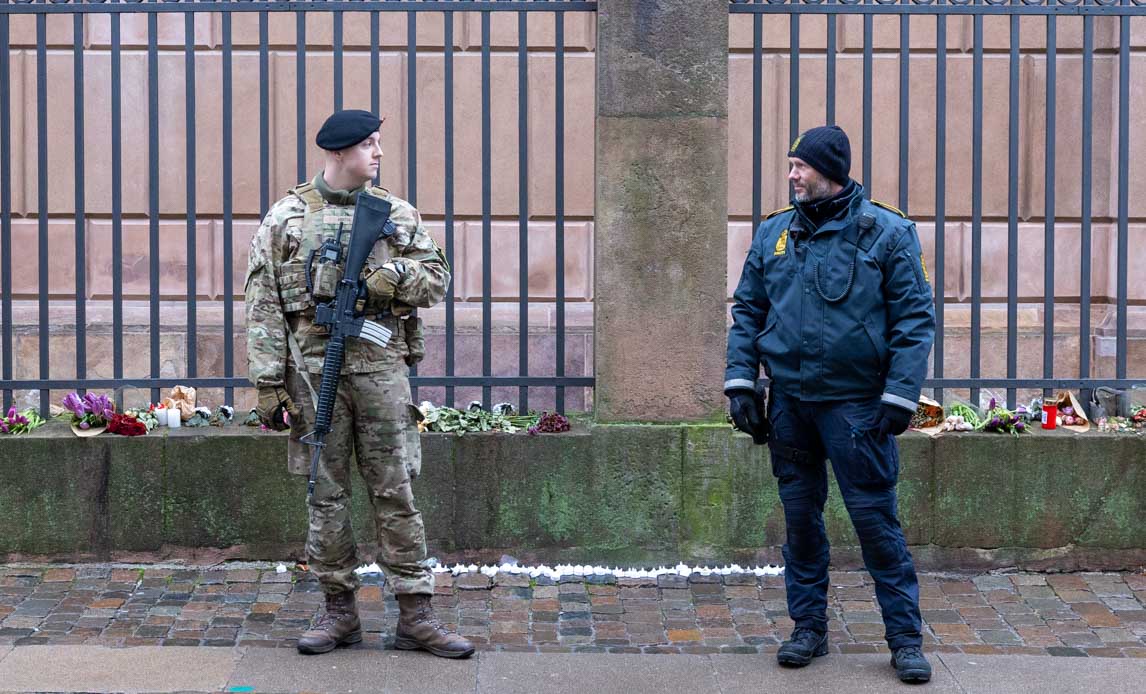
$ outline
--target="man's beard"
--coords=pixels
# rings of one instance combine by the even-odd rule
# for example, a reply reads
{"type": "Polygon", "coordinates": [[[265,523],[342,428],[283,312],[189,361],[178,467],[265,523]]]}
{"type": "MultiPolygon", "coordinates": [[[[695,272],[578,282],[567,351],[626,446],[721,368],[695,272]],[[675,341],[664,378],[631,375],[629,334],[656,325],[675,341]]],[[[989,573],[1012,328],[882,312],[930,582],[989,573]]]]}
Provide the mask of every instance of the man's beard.
{"type": "Polygon", "coordinates": [[[827,178],[813,183],[805,183],[804,193],[796,193],[795,197],[796,201],[803,204],[822,200],[831,197],[831,185],[827,178]]]}

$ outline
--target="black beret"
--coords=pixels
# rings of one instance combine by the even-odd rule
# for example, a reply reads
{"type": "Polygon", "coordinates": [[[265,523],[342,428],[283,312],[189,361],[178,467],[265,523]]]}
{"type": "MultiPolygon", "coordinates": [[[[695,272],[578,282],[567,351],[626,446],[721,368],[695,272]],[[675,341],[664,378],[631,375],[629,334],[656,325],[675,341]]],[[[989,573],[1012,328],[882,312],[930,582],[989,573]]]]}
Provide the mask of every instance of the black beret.
{"type": "Polygon", "coordinates": [[[350,147],[364,140],[380,127],[382,120],[372,113],[364,110],[349,109],[338,111],[328,117],[317,133],[315,141],[318,146],[325,150],[336,151],[350,147]]]}

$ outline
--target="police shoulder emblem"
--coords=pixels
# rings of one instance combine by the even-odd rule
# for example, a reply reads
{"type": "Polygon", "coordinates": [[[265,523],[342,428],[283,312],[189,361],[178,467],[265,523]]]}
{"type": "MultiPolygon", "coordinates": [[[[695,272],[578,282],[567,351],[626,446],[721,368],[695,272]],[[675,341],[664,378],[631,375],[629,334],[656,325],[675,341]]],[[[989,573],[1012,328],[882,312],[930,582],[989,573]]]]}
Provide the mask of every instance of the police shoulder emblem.
{"type": "Polygon", "coordinates": [[[879,201],[872,199],[871,202],[875,205],[891,212],[902,218],[906,218],[907,216],[904,212],[897,208],[889,204],[879,201]]]}
{"type": "Polygon", "coordinates": [[[786,249],[788,238],[788,229],[784,229],[778,239],[774,249],[774,255],[778,256],[786,254],[786,249]]]}
{"type": "Polygon", "coordinates": [[[764,218],[765,220],[770,219],[775,216],[788,211],[794,209],[794,206],[791,205],[775,210],[767,214],[764,218]]]}

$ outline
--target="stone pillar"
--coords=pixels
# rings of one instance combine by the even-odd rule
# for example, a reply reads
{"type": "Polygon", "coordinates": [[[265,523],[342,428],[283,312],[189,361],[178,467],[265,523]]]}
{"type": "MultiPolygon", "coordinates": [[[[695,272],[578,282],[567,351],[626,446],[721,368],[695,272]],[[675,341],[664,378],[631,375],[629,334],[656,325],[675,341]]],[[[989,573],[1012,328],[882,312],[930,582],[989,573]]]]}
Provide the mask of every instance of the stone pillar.
{"type": "Polygon", "coordinates": [[[595,411],[598,421],[705,421],[720,415],[725,406],[721,391],[726,339],[727,155],[728,75],[728,0],[598,0],[595,231],[595,411]]]}

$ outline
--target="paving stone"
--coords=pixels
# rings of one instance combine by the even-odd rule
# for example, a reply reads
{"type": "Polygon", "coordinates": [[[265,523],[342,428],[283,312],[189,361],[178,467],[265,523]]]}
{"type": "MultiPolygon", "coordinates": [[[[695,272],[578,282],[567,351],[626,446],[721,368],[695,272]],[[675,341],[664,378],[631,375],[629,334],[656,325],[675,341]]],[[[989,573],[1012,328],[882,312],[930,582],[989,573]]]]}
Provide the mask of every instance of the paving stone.
{"type": "Polygon", "coordinates": [[[1134,598],[1116,597],[1108,597],[1101,600],[1107,607],[1116,612],[1123,611],[1135,611],[1142,610],[1143,606],[1134,598]]]}
{"type": "Polygon", "coordinates": [[[980,592],[988,592],[994,590],[1014,591],[1014,585],[1009,576],[1001,575],[985,575],[973,578],[972,582],[980,592]]]}
{"type": "Polygon", "coordinates": [[[937,623],[963,623],[964,619],[960,613],[954,610],[923,610],[922,614],[924,621],[930,624],[937,623]]]}
{"type": "Polygon", "coordinates": [[[1017,645],[1022,643],[1022,639],[1015,633],[1007,630],[977,630],[976,634],[984,643],[996,645],[1017,645]]]}

